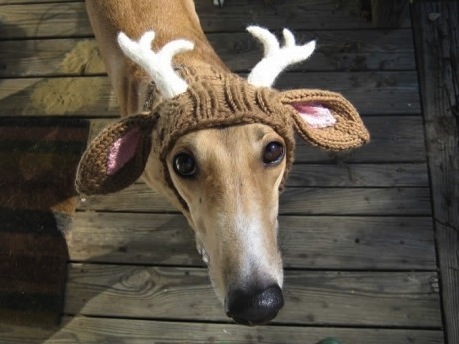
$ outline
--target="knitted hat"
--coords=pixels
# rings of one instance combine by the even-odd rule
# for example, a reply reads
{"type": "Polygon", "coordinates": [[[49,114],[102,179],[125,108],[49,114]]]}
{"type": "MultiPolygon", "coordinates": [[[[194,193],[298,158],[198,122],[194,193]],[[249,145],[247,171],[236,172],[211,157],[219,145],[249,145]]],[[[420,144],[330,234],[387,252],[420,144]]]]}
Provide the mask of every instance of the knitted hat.
{"type": "MultiPolygon", "coordinates": [[[[76,186],[78,191],[85,194],[103,194],[123,189],[134,182],[143,172],[151,147],[151,141],[158,148],[160,161],[163,165],[164,183],[172,189],[181,204],[188,208],[173,184],[168,171],[166,157],[173,147],[177,139],[188,133],[198,130],[256,123],[267,125],[284,139],[286,147],[286,168],[281,185],[283,185],[293,162],[295,141],[294,136],[295,130],[306,141],[323,149],[340,150],[358,147],[369,140],[369,135],[354,107],[341,95],[330,91],[307,89],[284,91],[278,91],[266,85],[256,85],[260,78],[252,78],[260,64],[254,68],[248,79],[253,79],[251,83],[231,73],[218,71],[207,65],[181,68],[180,76],[174,72],[174,78],[179,77],[186,85],[185,91],[181,84],[179,90],[162,90],[163,86],[155,82],[161,94],[165,99],[147,112],[120,120],[104,129],[90,145],[81,160],[77,174],[76,186]]],[[[147,46],[150,51],[151,40],[147,46]]],[[[261,74],[265,78],[265,70],[261,74]]]]}

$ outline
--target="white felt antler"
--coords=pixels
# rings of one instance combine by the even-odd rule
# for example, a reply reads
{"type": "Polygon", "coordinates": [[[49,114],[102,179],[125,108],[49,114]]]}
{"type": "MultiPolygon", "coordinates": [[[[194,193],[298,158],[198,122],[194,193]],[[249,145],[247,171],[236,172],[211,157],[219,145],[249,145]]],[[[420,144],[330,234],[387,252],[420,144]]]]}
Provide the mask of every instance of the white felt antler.
{"type": "Polygon", "coordinates": [[[264,57],[252,70],[247,78],[249,83],[255,86],[260,87],[264,86],[269,87],[273,84],[277,76],[288,66],[306,60],[313,52],[315,48],[315,40],[301,46],[296,45],[292,32],[287,29],[283,30],[285,44],[281,49],[279,42],[275,36],[266,29],[256,26],[249,26],[246,30],[264,44],[264,57]]]}
{"type": "Polygon", "coordinates": [[[166,98],[170,99],[186,91],[188,87],[187,83],[173,70],[172,61],[173,56],[181,52],[192,50],[195,46],[192,42],[182,39],[174,40],[166,44],[161,50],[156,53],[152,51],[151,44],[155,37],[155,31],[146,31],[138,42],[132,40],[121,31],[118,36],[118,42],[123,52],[132,60],[143,68],[152,78],[156,84],[161,94],[166,98]]]}

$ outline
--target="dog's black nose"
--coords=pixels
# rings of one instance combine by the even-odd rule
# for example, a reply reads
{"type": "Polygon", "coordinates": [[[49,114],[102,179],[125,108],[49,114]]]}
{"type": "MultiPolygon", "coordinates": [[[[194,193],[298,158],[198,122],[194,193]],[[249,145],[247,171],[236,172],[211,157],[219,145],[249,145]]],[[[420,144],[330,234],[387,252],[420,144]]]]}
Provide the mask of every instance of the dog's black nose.
{"type": "Polygon", "coordinates": [[[227,302],[227,315],[235,320],[238,324],[253,325],[258,325],[263,324],[273,319],[277,315],[278,311],[282,308],[284,303],[282,291],[278,285],[274,285],[262,290],[247,290],[237,289],[228,293],[227,302]]]}

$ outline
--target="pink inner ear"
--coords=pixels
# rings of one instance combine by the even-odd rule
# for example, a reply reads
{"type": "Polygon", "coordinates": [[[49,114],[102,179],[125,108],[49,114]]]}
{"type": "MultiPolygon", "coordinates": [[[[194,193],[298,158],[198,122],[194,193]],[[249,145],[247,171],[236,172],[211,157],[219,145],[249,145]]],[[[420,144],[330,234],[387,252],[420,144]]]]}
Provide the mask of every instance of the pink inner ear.
{"type": "Polygon", "coordinates": [[[139,143],[141,137],[140,128],[134,128],[123,136],[115,141],[113,145],[111,146],[107,162],[107,175],[113,175],[121,169],[136,153],[139,143]]]}
{"type": "Polygon", "coordinates": [[[332,126],[336,123],[336,120],[329,109],[320,104],[310,103],[303,103],[292,103],[291,105],[296,109],[303,120],[305,122],[312,128],[324,128],[332,126]]]}

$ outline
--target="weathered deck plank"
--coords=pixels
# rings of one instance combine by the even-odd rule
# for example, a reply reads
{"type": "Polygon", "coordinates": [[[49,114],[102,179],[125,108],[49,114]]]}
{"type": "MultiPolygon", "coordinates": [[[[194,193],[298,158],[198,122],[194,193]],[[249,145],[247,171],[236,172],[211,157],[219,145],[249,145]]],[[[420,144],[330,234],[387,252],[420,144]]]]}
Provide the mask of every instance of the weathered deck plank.
{"type": "Polygon", "coordinates": [[[280,198],[280,214],[329,215],[422,215],[427,216],[431,214],[430,196],[428,188],[360,188],[356,189],[352,188],[302,188],[288,187],[280,198]]]}
{"type": "MultiPolygon", "coordinates": [[[[368,70],[389,71],[398,70],[402,71],[415,70],[413,47],[411,43],[411,29],[387,31],[379,30],[364,31],[360,30],[320,31],[301,32],[297,34],[297,40],[302,43],[314,38],[318,40],[318,47],[307,63],[292,66],[291,71],[364,71],[368,70]]],[[[9,40],[0,41],[0,60],[2,64],[0,71],[0,77],[35,77],[59,75],[75,76],[82,75],[92,75],[105,73],[105,68],[102,62],[94,39],[71,38],[67,39],[9,40]]],[[[214,33],[207,36],[209,40],[219,55],[231,70],[238,72],[246,72],[252,68],[261,57],[261,49],[258,42],[247,33],[214,33]]]]}
{"type": "Polygon", "coordinates": [[[404,163],[382,164],[301,164],[297,163],[291,171],[286,185],[290,186],[305,187],[412,187],[421,186],[428,187],[428,177],[425,163],[404,163]]]}
{"type": "MultiPolygon", "coordinates": [[[[431,214],[430,196],[428,188],[317,188],[287,187],[280,199],[280,214],[327,215],[398,215],[427,216],[431,214]]],[[[141,183],[137,183],[116,194],[83,198],[78,209],[85,210],[134,212],[176,212],[175,208],[170,205],[162,196],[141,183]]]]}
{"type": "Polygon", "coordinates": [[[371,15],[373,24],[377,27],[390,28],[394,29],[400,27],[403,23],[404,19],[404,15],[408,7],[408,0],[373,0],[371,3],[371,15]]]}
{"type": "Polygon", "coordinates": [[[357,339],[362,339],[367,344],[443,344],[443,335],[441,331],[435,330],[395,329],[368,329],[305,327],[296,326],[254,327],[250,328],[233,324],[212,324],[208,323],[200,324],[194,323],[120,319],[97,318],[80,316],[74,317],[67,317],[63,319],[63,328],[55,332],[41,329],[25,329],[21,327],[9,326],[0,324],[0,332],[8,344],[36,344],[38,339],[42,344],[63,344],[82,343],[89,344],[112,343],[146,344],[157,343],[167,343],[171,344],[184,343],[194,344],[203,343],[219,343],[248,344],[262,343],[269,344],[315,344],[327,337],[333,336],[340,339],[344,343],[355,343],[357,339]]]}
{"type": "Polygon", "coordinates": [[[449,344],[459,343],[459,155],[459,3],[455,1],[416,1],[412,7],[414,30],[419,66],[420,85],[423,102],[424,117],[426,122],[426,136],[427,152],[432,184],[433,205],[440,270],[442,278],[442,289],[446,336],[449,344]]]}
{"type": "MultiPolygon", "coordinates": [[[[86,77],[33,78],[5,79],[1,80],[0,97],[0,116],[60,116],[64,115],[101,117],[118,115],[119,111],[117,101],[114,95],[107,77],[103,76],[86,77]]],[[[420,114],[420,107],[416,72],[365,72],[343,73],[336,72],[316,73],[307,73],[307,77],[303,77],[300,73],[287,73],[280,78],[276,86],[280,89],[303,88],[321,88],[330,89],[344,94],[353,102],[362,114],[420,114]]]]}
{"type": "MultiPolygon", "coordinates": [[[[441,326],[437,280],[435,272],[400,273],[396,272],[335,272],[313,271],[286,271],[284,287],[285,307],[276,319],[275,323],[337,325],[382,326],[438,328],[441,326]]],[[[178,268],[108,265],[71,264],[67,288],[66,314],[74,314],[141,318],[146,319],[173,319],[209,321],[228,321],[222,306],[213,292],[209,283],[206,269],[194,268],[178,268]]]]}
{"type": "MultiPolygon", "coordinates": [[[[350,217],[328,216],[323,217],[309,216],[280,216],[279,221],[280,228],[279,240],[285,266],[289,268],[392,270],[435,270],[436,265],[431,217],[350,217]]],[[[196,250],[192,231],[183,216],[178,214],[120,213],[78,212],[71,233],[67,241],[71,261],[108,263],[166,265],[204,266],[196,250]]]]}

